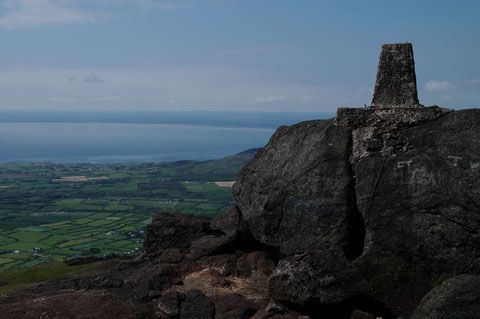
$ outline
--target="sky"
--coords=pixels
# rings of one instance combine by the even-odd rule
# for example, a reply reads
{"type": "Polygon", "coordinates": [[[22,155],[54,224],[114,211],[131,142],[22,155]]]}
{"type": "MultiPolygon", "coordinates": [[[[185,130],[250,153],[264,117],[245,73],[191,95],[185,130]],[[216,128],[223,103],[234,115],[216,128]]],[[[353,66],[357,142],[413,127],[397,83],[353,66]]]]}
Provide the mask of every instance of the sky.
{"type": "Polygon", "coordinates": [[[124,111],[138,110],[304,112],[334,112],[339,106],[358,107],[370,104],[381,45],[385,43],[412,42],[414,50],[419,98],[422,104],[460,109],[480,106],[480,0],[331,1],[313,0],[0,0],[0,110],[69,111],[87,110],[124,111]]]}

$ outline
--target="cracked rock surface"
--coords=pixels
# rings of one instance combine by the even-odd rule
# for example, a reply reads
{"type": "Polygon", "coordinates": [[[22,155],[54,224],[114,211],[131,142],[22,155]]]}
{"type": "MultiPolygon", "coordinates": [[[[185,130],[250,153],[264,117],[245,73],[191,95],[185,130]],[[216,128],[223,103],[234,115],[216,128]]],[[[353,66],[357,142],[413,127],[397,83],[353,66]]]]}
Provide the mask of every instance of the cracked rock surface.
{"type": "MultiPolygon", "coordinates": [[[[409,316],[422,298],[440,278],[449,278],[466,271],[472,262],[480,256],[480,118],[480,110],[453,111],[439,108],[419,108],[418,122],[389,121],[388,115],[375,122],[364,121],[335,123],[331,120],[310,121],[279,129],[272,139],[240,173],[234,191],[242,220],[256,240],[279,249],[280,261],[270,280],[270,294],[279,299],[306,305],[310,303],[325,304],[348,300],[353,295],[367,296],[388,305],[393,315],[409,316]],[[360,139],[354,138],[359,129],[371,132],[360,139]],[[373,145],[359,156],[354,152],[365,145],[373,145]],[[326,264],[335,271],[330,272],[321,264],[326,264]],[[391,147],[399,144],[403,147],[391,147]]],[[[356,109],[371,114],[372,110],[356,109]]]]}

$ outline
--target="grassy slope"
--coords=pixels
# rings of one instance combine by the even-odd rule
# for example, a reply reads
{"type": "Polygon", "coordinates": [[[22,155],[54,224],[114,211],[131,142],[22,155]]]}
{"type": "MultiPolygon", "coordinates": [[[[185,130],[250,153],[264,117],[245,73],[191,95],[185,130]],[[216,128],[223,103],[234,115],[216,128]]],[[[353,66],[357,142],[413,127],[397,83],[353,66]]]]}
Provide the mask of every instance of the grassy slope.
{"type": "Polygon", "coordinates": [[[69,278],[80,276],[88,270],[96,266],[96,263],[82,265],[72,266],[57,262],[53,263],[43,263],[30,268],[18,268],[0,272],[0,293],[9,292],[30,287],[33,284],[56,279],[69,278]]]}

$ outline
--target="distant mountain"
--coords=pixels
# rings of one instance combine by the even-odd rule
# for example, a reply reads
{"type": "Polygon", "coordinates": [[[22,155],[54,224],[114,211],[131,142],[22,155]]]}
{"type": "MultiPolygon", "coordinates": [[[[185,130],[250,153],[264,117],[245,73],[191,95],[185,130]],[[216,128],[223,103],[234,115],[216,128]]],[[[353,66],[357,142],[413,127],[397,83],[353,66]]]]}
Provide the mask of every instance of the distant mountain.
{"type": "Polygon", "coordinates": [[[199,164],[192,170],[192,173],[197,174],[206,174],[211,175],[226,174],[230,174],[234,172],[238,172],[244,165],[252,159],[260,148],[254,148],[236,154],[231,156],[226,157],[216,160],[207,161],[199,164]]]}
{"type": "Polygon", "coordinates": [[[218,181],[228,181],[235,180],[237,174],[242,167],[252,159],[260,148],[253,148],[230,156],[215,160],[201,161],[182,161],[154,164],[161,167],[162,175],[181,180],[187,178],[191,180],[218,181]]]}

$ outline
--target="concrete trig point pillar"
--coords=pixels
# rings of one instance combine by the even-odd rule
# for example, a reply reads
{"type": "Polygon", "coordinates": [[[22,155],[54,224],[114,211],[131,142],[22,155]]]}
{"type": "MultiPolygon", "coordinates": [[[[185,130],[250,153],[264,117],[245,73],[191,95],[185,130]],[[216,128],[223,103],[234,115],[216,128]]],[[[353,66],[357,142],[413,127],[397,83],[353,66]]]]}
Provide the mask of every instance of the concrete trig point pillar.
{"type": "Polygon", "coordinates": [[[419,103],[417,94],[416,79],[412,43],[401,43],[399,44],[383,44],[381,52],[378,67],[374,93],[371,105],[374,108],[402,108],[423,107],[419,103]]]}
{"type": "Polygon", "coordinates": [[[354,143],[358,143],[356,153],[370,154],[374,148],[368,141],[373,140],[377,143],[381,134],[383,141],[382,154],[393,154],[392,152],[397,150],[399,144],[390,146],[386,141],[390,138],[390,131],[406,125],[411,126],[415,124],[434,120],[454,110],[442,108],[435,106],[425,107],[418,102],[412,44],[407,43],[399,44],[386,44],[382,46],[373,97],[371,106],[362,108],[350,108],[344,107],[338,108],[334,124],[341,127],[353,127],[354,143]]]}

